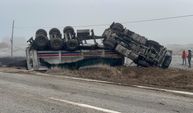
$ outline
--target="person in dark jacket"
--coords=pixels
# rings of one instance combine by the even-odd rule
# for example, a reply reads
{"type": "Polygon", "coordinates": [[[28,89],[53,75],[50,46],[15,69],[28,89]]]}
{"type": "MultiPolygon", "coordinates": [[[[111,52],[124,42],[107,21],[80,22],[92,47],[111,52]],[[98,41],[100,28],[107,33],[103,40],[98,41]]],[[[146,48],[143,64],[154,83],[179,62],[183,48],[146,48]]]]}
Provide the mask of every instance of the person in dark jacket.
{"type": "Polygon", "coordinates": [[[191,68],[191,62],[192,54],[191,50],[188,50],[188,57],[187,55],[188,59],[189,68],[191,68]]]}

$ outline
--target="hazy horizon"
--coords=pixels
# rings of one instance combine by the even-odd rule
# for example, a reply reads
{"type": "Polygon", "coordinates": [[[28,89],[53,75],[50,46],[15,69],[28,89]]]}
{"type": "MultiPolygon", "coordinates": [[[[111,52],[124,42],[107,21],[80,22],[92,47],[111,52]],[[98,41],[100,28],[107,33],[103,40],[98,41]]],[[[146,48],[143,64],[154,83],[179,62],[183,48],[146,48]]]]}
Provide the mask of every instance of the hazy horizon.
{"type": "MultiPolygon", "coordinates": [[[[53,27],[57,27],[62,31],[63,27],[70,25],[76,26],[83,25],[104,24],[108,24],[110,25],[113,21],[117,22],[124,23],[123,25],[129,29],[152,40],[155,40],[164,45],[171,44],[193,44],[193,17],[175,19],[140,23],[131,23],[129,24],[124,22],[138,20],[158,18],[176,16],[193,14],[193,1],[189,0],[155,0],[134,0],[136,1],[128,0],[69,0],[71,1],[63,0],[24,0],[0,0],[0,11],[1,15],[0,22],[0,41],[4,41],[8,42],[10,40],[11,32],[11,25],[13,20],[15,20],[15,27],[14,40],[21,40],[25,38],[26,40],[33,36],[36,30],[40,28],[46,28],[47,31],[53,27]]],[[[104,30],[109,26],[92,27],[85,27],[87,28],[94,29],[96,35],[101,35],[104,30]]],[[[77,29],[82,28],[80,27],[76,28],[77,29]]]]}

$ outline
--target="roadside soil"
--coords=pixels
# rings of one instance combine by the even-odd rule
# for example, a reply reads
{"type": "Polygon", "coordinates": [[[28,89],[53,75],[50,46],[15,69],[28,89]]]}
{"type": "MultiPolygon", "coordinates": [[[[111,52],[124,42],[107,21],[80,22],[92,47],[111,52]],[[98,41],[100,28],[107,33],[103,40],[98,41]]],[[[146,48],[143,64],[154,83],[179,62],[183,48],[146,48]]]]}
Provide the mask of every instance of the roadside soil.
{"type": "Polygon", "coordinates": [[[125,66],[117,67],[112,67],[104,66],[106,67],[94,68],[89,68],[78,70],[69,70],[53,69],[46,72],[46,73],[56,75],[66,75],[76,77],[86,78],[93,79],[108,81],[114,82],[116,83],[120,83],[123,85],[141,85],[158,87],[163,88],[175,89],[179,89],[193,92],[193,71],[188,70],[176,69],[164,69],[156,68],[152,67],[152,68],[132,67],[123,67],[125,66]]]}
{"type": "MultiPolygon", "coordinates": [[[[127,67],[123,66],[119,67],[99,66],[101,67],[86,68],[78,70],[72,70],[64,69],[54,68],[42,73],[50,74],[54,76],[54,75],[69,76],[92,79],[108,81],[118,83],[122,85],[140,85],[157,87],[161,88],[174,89],[189,91],[193,92],[193,72],[192,70],[172,69],[164,69],[156,68],[152,67],[152,68],[132,67],[127,67]]],[[[0,72],[16,73],[27,74],[35,74],[36,72],[26,70],[23,68],[19,69],[13,68],[0,68],[0,72]]]]}

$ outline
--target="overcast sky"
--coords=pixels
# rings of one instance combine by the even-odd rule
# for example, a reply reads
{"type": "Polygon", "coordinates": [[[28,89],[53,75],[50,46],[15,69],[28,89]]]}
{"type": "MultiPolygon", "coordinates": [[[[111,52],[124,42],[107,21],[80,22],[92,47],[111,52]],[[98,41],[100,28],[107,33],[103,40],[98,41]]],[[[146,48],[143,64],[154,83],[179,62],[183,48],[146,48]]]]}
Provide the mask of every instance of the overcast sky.
{"type": "MultiPolygon", "coordinates": [[[[123,22],[139,20],[148,19],[167,17],[173,16],[186,15],[193,14],[193,0],[0,0],[0,40],[9,40],[11,33],[11,25],[13,18],[15,21],[15,35],[14,33],[15,40],[20,39],[26,38],[27,39],[34,35],[35,31],[39,28],[46,28],[47,31],[52,27],[58,27],[62,31],[63,27],[69,25],[79,25],[102,24],[111,24],[113,21],[122,23],[123,22]]],[[[150,39],[155,40],[163,44],[171,44],[176,43],[180,44],[193,43],[193,17],[189,17],[187,18],[183,18],[168,20],[157,21],[140,23],[133,23],[128,24],[124,23],[124,26],[133,31],[146,37],[150,39]]],[[[96,34],[101,35],[104,29],[109,26],[103,26],[101,27],[88,27],[90,28],[94,28],[96,34]]]]}

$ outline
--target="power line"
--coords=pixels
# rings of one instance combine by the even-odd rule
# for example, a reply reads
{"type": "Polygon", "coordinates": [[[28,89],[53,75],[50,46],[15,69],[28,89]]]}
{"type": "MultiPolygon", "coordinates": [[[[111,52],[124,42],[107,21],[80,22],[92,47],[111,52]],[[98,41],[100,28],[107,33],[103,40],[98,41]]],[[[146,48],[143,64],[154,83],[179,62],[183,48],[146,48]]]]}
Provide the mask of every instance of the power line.
{"type": "MultiPolygon", "coordinates": [[[[120,23],[126,24],[131,23],[135,23],[148,22],[154,21],[167,20],[175,19],[182,18],[193,17],[193,14],[189,15],[185,15],[177,16],[166,17],[158,18],[150,19],[138,20],[132,21],[122,22],[120,23]]],[[[106,26],[110,24],[94,24],[92,25],[87,25],[83,26],[85,25],[81,26],[73,26],[76,27],[91,27],[89,26],[93,27],[91,26],[97,26],[95,27],[100,26],[106,26]]]]}
{"type": "Polygon", "coordinates": [[[150,19],[140,20],[132,21],[122,22],[125,23],[135,23],[148,22],[155,21],[166,20],[175,19],[182,18],[193,17],[193,13],[192,15],[188,15],[176,16],[166,17],[158,18],[150,19]]]}
{"type": "MultiPolygon", "coordinates": [[[[193,17],[193,14],[189,14],[191,15],[184,15],[176,16],[164,17],[158,18],[148,19],[138,20],[130,21],[122,22],[120,23],[127,24],[137,23],[148,22],[159,21],[164,20],[168,20],[182,18],[193,17]]],[[[81,28],[86,27],[99,27],[108,26],[111,24],[106,24],[108,23],[104,24],[97,24],[83,25],[72,25],[72,27],[78,28],[79,27],[83,27],[81,28]]],[[[34,28],[38,28],[36,27],[28,27],[30,26],[26,27],[17,27],[19,26],[15,27],[15,28],[19,29],[34,28]]],[[[49,26],[47,27],[41,27],[44,28],[53,28],[49,26]]],[[[62,28],[65,26],[61,26],[58,28],[62,28]]]]}

